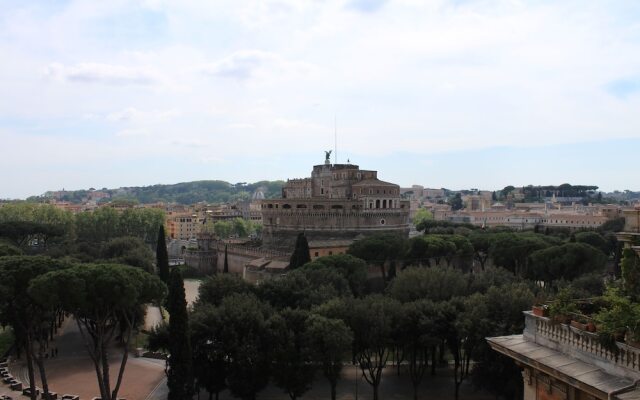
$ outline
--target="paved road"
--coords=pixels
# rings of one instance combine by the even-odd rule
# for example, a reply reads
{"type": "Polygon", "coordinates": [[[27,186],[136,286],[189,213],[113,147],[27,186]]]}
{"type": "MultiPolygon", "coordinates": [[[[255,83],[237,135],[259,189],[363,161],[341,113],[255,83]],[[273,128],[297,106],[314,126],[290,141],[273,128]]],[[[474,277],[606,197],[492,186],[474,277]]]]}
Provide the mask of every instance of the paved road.
{"type": "MultiPolygon", "coordinates": [[[[58,356],[52,359],[48,359],[45,363],[50,390],[54,391],[60,394],[67,393],[79,395],[83,399],[90,399],[99,394],[94,366],[87,354],[82,337],[74,320],[68,317],[51,347],[58,347],[58,356]]],[[[129,356],[119,396],[130,400],[145,399],[165,377],[164,372],[165,364],[163,360],[157,360],[142,358],[137,358],[129,356]]],[[[123,350],[114,344],[110,349],[110,373],[113,388],[117,377],[123,350]]],[[[24,383],[28,382],[27,368],[24,362],[19,362],[12,365],[11,372],[24,383]]],[[[38,386],[41,387],[39,375],[37,375],[38,386]]]]}

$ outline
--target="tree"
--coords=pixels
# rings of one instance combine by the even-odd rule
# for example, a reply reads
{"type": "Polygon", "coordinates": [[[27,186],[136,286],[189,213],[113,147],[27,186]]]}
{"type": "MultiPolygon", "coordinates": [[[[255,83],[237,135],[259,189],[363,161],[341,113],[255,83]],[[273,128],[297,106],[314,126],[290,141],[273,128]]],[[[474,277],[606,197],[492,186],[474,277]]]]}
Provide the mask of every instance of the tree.
{"type": "Polygon", "coordinates": [[[311,261],[308,243],[306,237],[303,233],[299,233],[296,241],[294,250],[291,256],[290,261],[289,268],[293,270],[311,261]]]}
{"type": "Polygon", "coordinates": [[[167,310],[170,316],[169,331],[169,350],[170,354],[167,362],[168,366],[167,375],[167,384],[169,388],[168,400],[180,400],[191,398],[194,392],[193,383],[192,356],[190,339],[189,322],[183,280],[179,268],[173,268],[169,277],[169,294],[167,302],[167,310]]]}
{"type": "Polygon", "coordinates": [[[463,204],[462,200],[461,195],[460,193],[456,193],[454,197],[450,198],[449,201],[452,210],[455,211],[459,210],[463,208],[463,204]]]}
{"type": "Polygon", "coordinates": [[[225,245],[224,256],[224,260],[223,273],[229,273],[228,256],[227,245],[225,245]]]}
{"type": "Polygon", "coordinates": [[[311,314],[307,321],[307,334],[314,353],[313,358],[321,364],[324,377],[329,381],[331,389],[331,399],[336,400],[336,386],[342,370],[344,357],[351,349],[353,339],[353,335],[351,331],[343,321],[339,319],[331,319],[315,314],[311,314]]]}
{"type": "Polygon", "coordinates": [[[354,334],[354,342],[356,358],[365,379],[373,388],[373,399],[378,400],[378,389],[382,376],[382,371],[386,366],[389,356],[389,351],[393,344],[393,338],[394,330],[397,325],[400,304],[393,299],[379,295],[373,295],[360,299],[354,299],[351,314],[349,318],[349,325],[354,334]]]}
{"type": "Polygon", "coordinates": [[[273,354],[273,377],[275,385],[284,390],[292,400],[296,399],[310,389],[315,372],[315,366],[312,362],[312,353],[307,335],[307,320],[309,313],[304,310],[287,308],[272,317],[269,321],[270,336],[274,339],[273,354]]]}
{"type": "Polygon", "coordinates": [[[636,300],[640,299],[640,259],[634,250],[627,248],[623,250],[623,257],[621,263],[621,267],[623,282],[623,287],[627,295],[636,300]]]}
{"type": "Polygon", "coordinates": [[[214,223],[213,228],[216,235],[220,238],[228,238],[230,235],[232,231],[232,224],[226,221],[218,221],[214,223]]]}
{"type": "Polygon", "coordinates": [[[271,316],[271,310],[263,304],[253,295],[246,295],[234,294],[223,299],[219,307],[220,323],[220,341],[224,344],[226,357],[229,361],[227,376],[227,385],[233,395],[244,400],[255,400],[255,395],[268,384],[271,370],[271,347],[273,340],[269,335],[268,320],[271,316]]]}
{"type": "Polygon", "coordinates": [[[457,296],[463,296],[467,294],[469,283],[468,276],[458,270],[450,268],[422,268],[410,267],[401,272],[391,284],[388,290],[388,295],[401,302],[411,302],[426,298],[436,302],[448,300],[457,296]]]}
{"type": "Polygon", "coordinates": [[[214,305],[206,305],[199,306],[191,316],[191,340],[193,347],[193,361],[197,388],[204,388],[209,394],[209,399],[211,400],[214,393],[217,400],[220,392],[226,388],[226,379],[228,371],[229,359],[228,361],[225,344],[221,339],[221,319],[219,311],[214,305]]]}
{"type": "Polygon", "coordinates": [[[0,242],[0,257],[7,256],[12,256],[21,255],[24,253],[19,248],[9,243],[0,242]]]}
{"type": "Polygon", "coordinates": [[[48,396],[48,385],[43,361],[50,333],[57,321],[58,311],[58,303],[54,301],[40,303],[29,290],[30,284],[37,278],[53,271],[66,267],[63,262],[40,256],[12,256],[0,258],[0,325],[8,324],[12,326],[21,347],[25,350],[32,399],[36,398],[35,389],[36,383],[33,362],[37,363],[43,388],[46,396],[48,396]]]}
{"type": "Polygon", "coordinates": [[[163,225],[161,225],[158,231],[157,245],[156,250],[156,266],[158,271],[158,275],[162,281],[166,284],[169,282],[169,260],[167,251],[165,230],[163,225]]]}
{"type": "Polygon", "coordinates": [[[431,220],[433,219],[433,215],[431,212],[424,208],[419,208],[415,215],[413,219],[413,224],[416,225],[420,224],[422,221],[427,220],[431,220]]]}
{"type": "Polygon", "coordinates": [[[410,376],[414,392],[414,399],[418,400],[418,387],[428,366],[429,350],[435,353],[435,347],[441,342],[437,335],[435,318],[438,312],[437,305],[429,300],[424,299],[403,304],[401,310],[399,322],[397,329],[398,344],[402,347],[407,358],[410,376]]]}
{"type": "Polygon", "coordinates": [[[549,247],[551,245],[549,237],[537,234],[519,233],[496,233],[489,250],[491,254],[495,265],[503,267],[509,270],[516,275],[520,276],[525,273],[527,266],[528,256],[535,251],[549,247]]]}
{"type": "Polygon", "coordinates": [[[482,270],[484,270],[487,259],[489,258],[493,235],[491,233],[481,232],[475,232],[468,236],[468,238],[472,245],[474,250],[474,259],[479,262],[482,270]]]}
{"type": "Polygon", "coordinates": [[[358,240],[351,244],[346,253],[364,260],[370,265],[374,265],[379,266],[383,280],[387,281],[386,264],[390,264],[393,269],[395,264],[406,252],[407,242],[405,238],[400,235],[392,234],[377,234],[366,238],[358,240]]]}
{"type": "Polygon", "coordinates": [[[583,232],[577,232],[575,235],[575,241],[578,243],[583,243],[588,244],[602,251],[605,255],[609,256],[613,250],[610,242],[607,241],[603,236],[596,232],[592,231],[587,231],[583,232]]]}
{"type": "Polygon", "coordinates": [[[227,274],[218,274],[209,277],[202,282],[199,288],[199,293],[196,308],[201,304],[209,304],[219,306],[222,302],[224,298],[236,294],[248,294],[253,292],[255,287],[237,275],[227,274]]]}
{"type": "Polygon", "coordinates": [[[136,237],[116,237],[103,244],[101,254],[104,260],[111,263],[124,264],[140,268],[146,272],[153,273],[153,254],[148,245],[143,240],[136,237]]]}
{"type": "Polygon", "coordinates": [[[531,279],[543,281],[550,284],[559,279],[572,280],[585,274],[603,270],[606,262],[606,257],[601,251],[590,245],[582,243],[567,243],[559,246],[553,246],[548,248],[535,251],[529,256],[529,269],[525,276],[531,279]]]}
{"type": "Polygon", "coordinates": [[[166,288],[159,278],[143,271],[129,266],[113,264],[86,264],[51,272],[33,279],[28,292],[41,304],[61,304],[64,310],[73,314],[90,357],[95,367],[100,394],[102,399],[116,400],[123,377],[128,356],[129,341],[134,327],[140,322],[141,314],[138,310],[143,304],[162,301],[166,293],[166,288]],[[119,332],[123,350],[122,358],[115,387],[111,390],[108,346],[119,332]]]}
{"type": "Polygon", "coordinates": [[[338,254],[335,255],[320,257],[311,262],[304,265],[302,270],[308,270],[322,268],[328,268],[336,271],[346,279],[352,292],[355,297],[360,297],[364,295],[366,288],[366,284],[368,277],[368,273],[367,266],[364,260],[348,254],[338,254]]]}

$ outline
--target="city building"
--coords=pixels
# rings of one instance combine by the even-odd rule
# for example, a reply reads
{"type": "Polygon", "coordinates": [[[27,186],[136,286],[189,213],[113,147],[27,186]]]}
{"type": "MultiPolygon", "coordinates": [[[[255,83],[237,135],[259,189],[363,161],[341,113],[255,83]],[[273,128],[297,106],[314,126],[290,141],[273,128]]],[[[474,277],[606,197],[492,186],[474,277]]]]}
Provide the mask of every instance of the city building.
{"type": "Polygon", "coordinates": [[[399,185],[379,180],[376,171],[360,169],[358,165],[346,164],[331,164],[327,157],[324,164],[315,165],[310,178],[288,180],[282,190],[282,198],[263,200],[261,204],[263,227],[263,243],[265,247],[273,249],[292,250],[298,233],[304,232],[309,241],[351,241],[357,238],[384,232],[407,236],[409,232],[409,201],[401,198],[399,185]]]}

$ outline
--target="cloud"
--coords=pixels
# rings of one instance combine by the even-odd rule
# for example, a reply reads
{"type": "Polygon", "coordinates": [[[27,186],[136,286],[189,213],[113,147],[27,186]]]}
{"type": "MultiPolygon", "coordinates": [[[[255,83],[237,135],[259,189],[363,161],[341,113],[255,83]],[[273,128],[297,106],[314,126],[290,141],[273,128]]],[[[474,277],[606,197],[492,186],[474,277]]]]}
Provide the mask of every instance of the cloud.
{"type": "Polygon", "coordinates": [[[267,78],[292,74],[298,75],[310,72],[314,68],[311,64],[298,61],[289,61],[272,52],[251,49],[237,51],[219,61],[202,66],[201,71],[209,75],[225,78],[230,78],[242,81],[252,78],[267,78]]]}
{"type": "Polygon", "coordinates": [[[164,110],[155,110],[145,111],[130,107],[129,108],[116,112],[108,114],[105,118],[109,121],[115,122],[136,123],[145,123],[143,124],[164,122],[173,119],[182,115],[180,111],[176,109],[164,110]]]}
{"type": "Polygon", "coordinates": [[[162,81],[161,75],[151,67],[128,67],[116,65],[97,63],[81,63],[74,66],[68,66],[58,63],[52,63],[45,68],[44,74],[48,77],[57,80],[62,80],[81,83],[100,83],[108,85],[116,85],[120,86],[133,85],[148,86],[156,84],[162,81]]]}
{"type": "Polygon", "coordinates": [[[369,13],[374,12],[378,10],[385,4],[387,0],[351,0],[346,4],[346,8],[356,10],[362,12],[369,13]]]}

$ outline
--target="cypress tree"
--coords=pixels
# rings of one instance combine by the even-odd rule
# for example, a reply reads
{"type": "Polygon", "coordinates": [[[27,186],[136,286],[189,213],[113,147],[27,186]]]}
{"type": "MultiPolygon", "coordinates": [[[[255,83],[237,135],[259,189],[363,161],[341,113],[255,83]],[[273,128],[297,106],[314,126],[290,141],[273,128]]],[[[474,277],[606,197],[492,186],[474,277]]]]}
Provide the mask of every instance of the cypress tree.
{"type": "Polygon", "coordinates": [[[167,380],[167,384],[169,388],[168,400],[181,400],[190,399],[194,393],[194,382],[192,366],[192,356],[187,308],[183,279],[179,268],[172,268],[169,278],[169,294],[167,304],[167,308],[170,315],[169,332],[169,346],[170,356],[168,360],[167,380]]]}
{"type": "Polygon", "coordinates": [[[162,224],[159,229],[158,236],[156,252],[156,263],[160,279],[166,284],[168,284],[169,276],[169,262],[166,243],[165,238],[165,232],[164,227],[162,224]]]}
{"type": "Polygon", "coordinates": [[[224,273],[228,273],[229,271],[228,260],[227,249],[227,245],[225,245],[224,260],[223,274],[224,273]]]}
{"type": "Polygon", "coordinates": [[[311,261],[310,257],[310,253],[308,243],[306,237],[303,233],[299,233],[296,242],[294,251],[291,257],[290,262],[289,269],[295,269],[311,261]]]}

